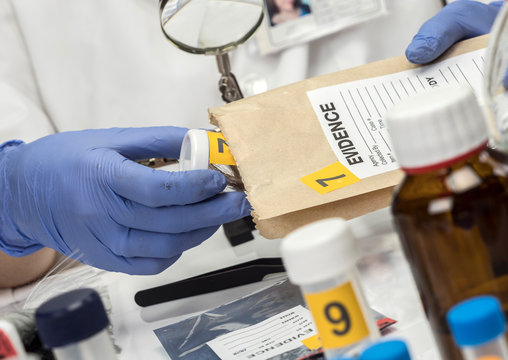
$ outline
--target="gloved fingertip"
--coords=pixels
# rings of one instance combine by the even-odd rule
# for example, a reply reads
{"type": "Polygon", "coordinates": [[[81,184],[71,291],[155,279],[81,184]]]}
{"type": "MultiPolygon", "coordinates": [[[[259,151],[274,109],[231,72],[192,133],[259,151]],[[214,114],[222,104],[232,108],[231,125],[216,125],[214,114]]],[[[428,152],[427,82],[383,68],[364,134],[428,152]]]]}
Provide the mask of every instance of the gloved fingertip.
{"type": "Polygon", "coordinates": [[[250,215],[252,210],[252,207],[250,203],[247,198],[248,197],[244,197],[242,200],[241,207],[241,211],[242,217],[244,217],[250,215]]]}
{"type": "Polygon", "coordinates": [[[405,54],[407,59],[412,63],[417,64],[425,64],[430,62],[436,59],[441,53],[438,48],[439,43],[435,38],[421,37],[416,36],[413,40],[409,45],[406,50],[405,54]]]}
{"type": "Polygon", "coordinates": [[[217,171],[213,171],[213,181],[215,185],[215,186],[219,191],[219,192],[224,190],[225,189],[227,185],[227,181],[225,175],[217,171]]]}
{"type": "Polygon", "coordinates": [[[496,7],[494,8],[500,9],[503,5],[505,1],[504,0],[500,1],[499,0],[497,1],[493,1],[489,3],[489,6],[496,7]]]}

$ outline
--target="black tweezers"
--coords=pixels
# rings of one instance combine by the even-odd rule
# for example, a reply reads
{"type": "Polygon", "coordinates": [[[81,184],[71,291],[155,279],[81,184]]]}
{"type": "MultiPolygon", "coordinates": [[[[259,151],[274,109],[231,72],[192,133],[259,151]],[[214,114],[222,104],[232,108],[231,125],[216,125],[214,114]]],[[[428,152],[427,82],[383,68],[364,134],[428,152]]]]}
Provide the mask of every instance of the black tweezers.
{"type": "Polygon", "coordinates": [[[266,275],[285,272],[281,258],[261,258],[203,274],[190,278],[156,287],[138,291],[135,295],[135,300],[136,304],[142,307],[146,307],[188,297],[205,294],[261,281],[266,275]]]}

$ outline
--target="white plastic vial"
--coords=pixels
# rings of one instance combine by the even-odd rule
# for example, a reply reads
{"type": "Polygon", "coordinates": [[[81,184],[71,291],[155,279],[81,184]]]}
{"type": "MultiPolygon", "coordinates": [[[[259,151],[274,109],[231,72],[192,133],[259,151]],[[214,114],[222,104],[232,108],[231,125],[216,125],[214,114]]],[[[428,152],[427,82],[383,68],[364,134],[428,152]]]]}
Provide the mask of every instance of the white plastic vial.
{"type": "Polygon", "coordinates": [[[312,314],[322,345],[326,358],[333,358],[344,353],[345,348],[349,351],[359,351],[369,344],[372,340],[379,337],[379,331],[363,294],[355,265],[358,255],[356,245],[356,241],[345,220],[337,218],[331,218],[310,224],[296,230],[285,237],[281,246],[283,261],[290,281],[300,287],[308,307],[312,314]]]}
{"type": "Polygon", "coordinates": [[[57,360],[112,360],[116,359],[115,351],[107,330],[109,320],[99,295],[95,290],[85,288],[71,291],[48,300],[38,308],[35,315],[36,323],[40,337],[45,346],[51,348],[57,360]]]}
{"type": "Polygon", "coordinates": [[[209,164],[234,166],[236,163],[231,153],[223,135],[217,131],[213,131],[197,129],[191,129],[186,134],[183,140],[181,148],[179,162],[180,166],[179,171],[208,169],[209,164]]]}
{"type": "Polygon", "coordinates": [[[206,131],[199,129],[191,129],[186,134],[183,140],[181,148],[179,161],[180,171],[193,170],[208,169],[209,163],[209,139],[206,131]]]}

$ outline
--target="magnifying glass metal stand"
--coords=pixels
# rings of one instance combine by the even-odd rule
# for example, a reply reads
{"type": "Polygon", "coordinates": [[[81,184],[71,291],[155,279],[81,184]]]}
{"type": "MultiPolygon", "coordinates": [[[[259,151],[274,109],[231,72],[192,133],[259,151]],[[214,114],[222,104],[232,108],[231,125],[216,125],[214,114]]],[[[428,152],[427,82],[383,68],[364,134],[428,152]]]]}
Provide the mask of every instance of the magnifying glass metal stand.
{"type": "Polygon", "coordinates": [[[243,98],[243,95],[237,81],[235,75],[231,72],[231,68],[228,54],[224,53],[216,56],[217,63],[219,71],[221,75],[219,82],[219,89],[222,95],[222,99],[227,103],[229,103],[243,98]]]}

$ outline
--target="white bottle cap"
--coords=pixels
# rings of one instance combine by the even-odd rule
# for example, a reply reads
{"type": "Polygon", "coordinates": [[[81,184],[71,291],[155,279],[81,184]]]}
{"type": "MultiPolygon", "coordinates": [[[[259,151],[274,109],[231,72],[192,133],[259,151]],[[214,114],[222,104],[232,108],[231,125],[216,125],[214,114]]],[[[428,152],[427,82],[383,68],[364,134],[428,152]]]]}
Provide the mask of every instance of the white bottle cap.
{"type": "Polygon", "coordinates": [[[432,90],[410,97],[395,105],[388,111],[385,117],[394,151],[400,166],[406,170],[425,171],[425,168],[443,164],[448,164],[486,144],[488,137],[486,122],[484,114],[480,108],[476,98],[469,86],[450,86],[432,90]]]}
{"type": "Polygon", "coordinates": [[[301,285],[309,285],[328,280],[342,273],[350,268],[354,263],[358,256],[355,239],[345,220],[338,218],[331,218],[309,224],[294,231],[287,235],[282,241],[281,250],[283,261],[289,278],[294,284],[301,285]]]}
{"type": "Polygon", "coordinates": [[[208,169],[209,163],[209,139],[205,130],[195,129],[191,129],[186,134],[182,143],[179,161],[180,171],[204,169],[208,169]]]}

